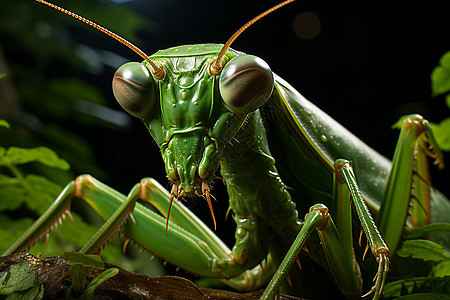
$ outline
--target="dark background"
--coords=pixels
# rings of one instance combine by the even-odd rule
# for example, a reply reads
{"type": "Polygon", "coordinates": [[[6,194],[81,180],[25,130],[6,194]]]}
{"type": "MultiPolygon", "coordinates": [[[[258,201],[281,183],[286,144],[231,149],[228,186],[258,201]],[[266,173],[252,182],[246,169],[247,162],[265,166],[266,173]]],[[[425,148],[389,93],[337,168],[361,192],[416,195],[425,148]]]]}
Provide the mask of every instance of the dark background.
{"type": "MultiPolygon", "coordinates": [[[[442,98],[431,99],[430,74],[442,55],[450,49],[450,30],[447,7],[428,1],[404,6],[378,3],[377,7],[356,1],[298,1],[272,14],[257,23],[236,40],[232,48],[259,56],[268,62],[272,70],[292,84],[306,97],[378,151],[391,159],[399,132],[389,128],[401,115],[419,112],[431,121],[438,122],[450,114],[442,98]],[[314,13],[320,20],[320,31],[313,39],[297,38],[292,25],[296,16],[305,11],[314,13]]],[[[141,14],[149,21],[133,40],[147,53],[178,45],[200,43],[224,43],[233,32],[257,14],[274,5],[278,1],[204,1],[169,0],[151,1],[125,1],[119,5],[106,1],[57,1],[59,5],[84,15],[94,21],[100,22],[102,10],[92,13],[89,6],[126,8],[141,14]]],[[[93,175],[125,194],[141,177],[154,176],[168,188],[162,161],[157,148],[140,121],[127,116],[127,126],[96,126],[91,123],[77,123],[70,120],[59,120],[59,125],[76,132],[92,146],[95,161],[105,171],[93,175]]],[[[121,111],[111,92],[111,80],[116,68],[126,61],[140,61],[139,57],[113,40],[83,25],[75,25],[76,21],[30,0],[3,0],[3,8],[23,10],[24,14],[58,29],[57,38],[70,41],[71,45],[85,45],[96,50],[101,55],[90,59],[99,61],[100,67],[94,71],[82,71],[58,57],[47,59],[48,66],[42,74],[43,78],[79,77],[92,83],[105,93],[108,107],[121,111]]],[[[19,90],[28,83],[16,81],[13,66],[19,62],[24,63],[31,68],[35,67],[34,49],[18,50],[17,43],[25,36],[8,34],[0,29],[1,45],[5,61],[12,71],[11,76],[19,90]]],[[[433,183],[448,194],[449,171],[433,172],[433,183]]],[[[120,33],[127,24],[118,15],[115,20],[101,24],[120,33]]],[[[206,215],[203,219],[209,224],[210,218],[206,205],[200,201],[206,215]]],[[[220,220],[227,206],[217,209],[216,218],[220,220]]],[[[21,110],[31,114],[35,110],[21,103],[21,110]]],[[[74,167],[74,175],[92,171],[74,167]]],[[[226,226],[219,223],[218,233],[226,226]]],[[[57,121],[41,119],[44,123],[57,121]]],[[[30,32],[37,28],[29,27],[30,32]]]]}

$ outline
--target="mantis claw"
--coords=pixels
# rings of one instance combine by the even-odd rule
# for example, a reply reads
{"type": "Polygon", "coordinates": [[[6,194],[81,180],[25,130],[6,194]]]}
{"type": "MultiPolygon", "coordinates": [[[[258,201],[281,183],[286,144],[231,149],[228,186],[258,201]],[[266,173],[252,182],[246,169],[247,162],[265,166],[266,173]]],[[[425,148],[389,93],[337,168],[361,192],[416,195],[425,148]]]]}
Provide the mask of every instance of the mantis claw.
{"type": "Polygon", "coordinates": [[[375,292],[372,299],[379,299],[379,298],[383,291],[384,285],[389,269],[389,251],[386,249],[382,248],[377,251],[377,254],[376,259],[378,263],[378,269],[376,274],[373,280],[375,283],[369,292],[368,292],[362,296],[363,298],[368,296],[374,292],[375,292]]]}

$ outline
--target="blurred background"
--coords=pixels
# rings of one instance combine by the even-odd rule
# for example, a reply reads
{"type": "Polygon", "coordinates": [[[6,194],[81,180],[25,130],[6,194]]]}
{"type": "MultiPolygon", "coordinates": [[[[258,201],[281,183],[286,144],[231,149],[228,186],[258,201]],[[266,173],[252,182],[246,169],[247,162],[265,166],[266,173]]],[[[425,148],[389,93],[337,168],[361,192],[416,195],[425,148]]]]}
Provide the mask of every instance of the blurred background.
{"type": "MultiPolygon", "coordinates": [[[[299,90],[303,95],[389,159],[393,154],[399,131],[390,128],[403,114],[420,113],[430,121],[438,122],[450,115],[443,97],[432,97],[430,75],[442,55],[450,49],[450,27],[445,7],[430,2],[404,6],[380,5],[376,8],[353,1],[298,1],[259,21],[236,40],[231,48],[262,57],[275,72],[299,90]]],[[[125,194],[143,177],[152,176],[169,188],[158,149],[140,121],[123,112],[112,96],[111,83],[114,72],[124,62],[142,60],[127,48],[82,23],[31,0],[3,0],[0,4],[0,72],[7,75],[0,80],[0,119],[5,119],[12,125],[9,130],[0,130],[0,146],[50,147],[71,165],[70,172],[39,170],[62,187],[78,174],[88,173],[125,194]]],[[[128,39],[149,54],[166,48],[184,44],[209,43],[223,43],[243,24],[279,1],[143,0],[116,1],[69,0],[53,2],[96,22],[128,39]]],[[[219,198],[224,205],[215,204],[219,236],[233,230],[232,221],[223,222],[227,202],[219,198]]],[[[433,170],[433,184],[449,196],[449,169],[442,171],[433,170]]],[[[208,209],[201,200],[189,205],[212,227],[208,209]]],[[[213,194],[221,194],[225,189],[218,184],[213,194]]],[[[229,232],[224,239],[231,244],[234,235],[229,232]]],[[[22,216],[23,212],[9,212],[12,217],[22,216]]]]}

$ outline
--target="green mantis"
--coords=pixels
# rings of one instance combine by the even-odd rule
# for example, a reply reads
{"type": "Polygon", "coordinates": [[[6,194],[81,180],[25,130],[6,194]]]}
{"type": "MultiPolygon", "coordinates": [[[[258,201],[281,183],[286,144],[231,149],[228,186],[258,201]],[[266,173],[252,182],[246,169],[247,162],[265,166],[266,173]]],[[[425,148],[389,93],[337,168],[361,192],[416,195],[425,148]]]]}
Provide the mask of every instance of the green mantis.
{"type": "MultiPolygon", "coordinates": [[[[223,278],[231,286],[243,289],[253,289],[265,283],[285,256],[298,231],[301,242],[293,244],[300,250],[303,246],[310,252],[299,259],[306,272],[294,267],[289,276],[293,286],[284,288],[301,295],[313,281],[319,282],[326,268],[318,253],[324,252],[339,288],[349,299],[361,295],[361,279],[353,249],[350,202],[355,204],[363,231],[367,235],[372,253],[378,263],[374,297],[379,297],[389,266],[389,254],[395,254],[407,214],[413,171],[400,166],[400,174],[389,179],[390,163],[357,139],[295,91],[288,83],[272,73],[265,62],[229,48],[221,58],[222,45],[206,44],[175,47],[151,55],[150,62],[128,64],[118,69],[114,81],[114,89],[117,100],[129,113],[141,119],[159,146],[169,179],[173,184],[172,192],[166,193],[153,180],[146,179],[134,187],[127,198],[89,176],[82,176],[67,186],[52,209],[46,213],[33,229],[41,233],[66,210],[73,195],[90,202],[103,217],[112,221],[115,229],[129,214],[138,198],[150,202],[164,217],[151,213],[138,204],[133,213],[137,226],[126,225],[125,233],[144,247],[179,266],[199,275],[223,278]],[[205,198],[212,208],[209,183],[215,176],[220,164],[220,173],[227,185],[230,204],[237,224],[236,243],[231,252],[203,223],[177,203],[176,198],[198,195],[205,198]],[[236,94],[240,84],[239,74],[246,74],[255,72],[257,80],[249,79],[252,88],[242,90],[246,95],[236,94]],[[381,235],[372,221],[367,206],[376,213],[381,235]],[[402,218],[392,215],[390,205],[401,212],[402,218]],[[350,159],[358,181],[347,161],[339,161],[341,157],[350,159]],[[390,190],[383,195],[386,186],[391,187],[396,196],[390,197],[390,190]],[[176,247],[188,249],[181,255],[176,247]],[[394,182],[406,178],[406,184],[394,182]],[[319,230],[319,238],[314,234],[316,226],[319,230]],[[393,234],[387,234],[391,228],[397,229],[393,234]],[[314,270],[313,264],[320,266],[318,271],[314,270]],[[304,221],[303,214],[309,214],[304,221]],[[294,190],[289,192],[286,185],[294,190]]],[[[395,163],[406,163],[411,169],[417,140],[427,136],[427,143],[434,143],[426,122],[420,116],[411,116],[403,131],[413,130],[407,139],[411,146],[400,151],[395,163]]],[[[448,211],[448,201],[438,193],[433,193],[438,214],[432,222],[444,221],[448,211]]],[[[83,251],[96,252],[105,239],[101,238],[98,245],[96,239],[83,251]]],[[[21,249],[33,237],[12,247],[10,251],[21,249]]],[[[98,234],[108,236],[112,233],[106,226],[98,234]]],[[[427,181],[416,180],[417,186],[427,181]]]]}

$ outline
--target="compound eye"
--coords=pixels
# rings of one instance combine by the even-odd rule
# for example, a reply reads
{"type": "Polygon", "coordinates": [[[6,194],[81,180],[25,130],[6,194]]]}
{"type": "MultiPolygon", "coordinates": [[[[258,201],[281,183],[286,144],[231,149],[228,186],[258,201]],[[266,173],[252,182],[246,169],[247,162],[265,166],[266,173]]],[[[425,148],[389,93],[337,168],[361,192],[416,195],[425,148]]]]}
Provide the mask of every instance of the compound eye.
{"type": "Polygon", "coordinates": [[[154,81],[148,69],[140,63],[136,62],[131,62],[123,65],[117,70],[113,78],[113,82],[112,86],[114,95],[118,103],[130,114],[139,118],[143,118],[149,115],[156,103],[156,91],[154,81]]]}
{"type": "Polygon", "coordinates": [[[219,82],[219,87],[220,93],[228,109],[232,112],[238,115],[245,115],[254,111],[263,105],[269,98],[272,92],[274,85],[273,73],[267,63],[258,57],[250,55],[241,55],[233,58],[225,65],[220,75],[219,82]]]}

